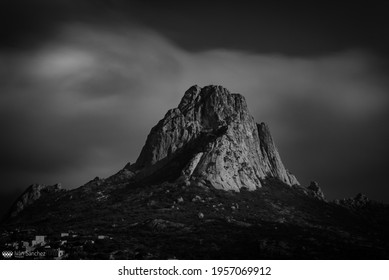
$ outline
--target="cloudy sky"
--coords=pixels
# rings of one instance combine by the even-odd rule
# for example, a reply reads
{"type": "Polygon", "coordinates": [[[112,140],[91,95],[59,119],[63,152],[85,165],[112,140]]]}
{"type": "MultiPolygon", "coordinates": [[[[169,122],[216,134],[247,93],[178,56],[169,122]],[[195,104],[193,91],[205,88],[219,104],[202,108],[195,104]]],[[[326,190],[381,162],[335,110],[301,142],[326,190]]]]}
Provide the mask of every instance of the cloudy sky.
{"type": "Polygon", "coordinates": [[[116,172],[128,162],[135,161],[151,128],[169,109],[177,106],[185,90],[194,85],[219,84],[244,95],[257,122],[265,121],[269,124],[284,163],[305,186],[312,180],[317,180],[329,199],[350,197],[361,191],[374,199],[389,202],[389,191],[387,187],[387,160],[389,148],[389,91],[388,67],[389,33],[386,27],[388,10],[382,5],[369,1],[369,7],[354,4],[346,6],[316,3],[311,5],[255,5],[242,1],[195,1],[186,3],[170,1],[80,0],[11,0],[2,6],[0,49],[0,196],[1,214],[30,183],[54,184],[60,181],[65,188],[76,188],[96,176],[106,177],[116,172]]]}

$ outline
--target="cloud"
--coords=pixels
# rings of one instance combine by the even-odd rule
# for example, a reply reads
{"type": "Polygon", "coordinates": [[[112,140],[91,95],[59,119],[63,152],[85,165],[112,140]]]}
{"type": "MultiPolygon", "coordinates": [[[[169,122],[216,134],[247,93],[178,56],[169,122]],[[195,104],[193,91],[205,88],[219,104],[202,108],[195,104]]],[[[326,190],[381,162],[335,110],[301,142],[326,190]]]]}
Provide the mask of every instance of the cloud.
{"type": "MultiPolygon", "coordinates": [[[[139,28],[114,26],[102,28],[79,24],[67,24],[55,38],[35,49],[0,54],[0,81],[0,123],[3,131],[0,145],[3,188],[24,188],[33,182],[54,183],[60,180],[66,187],[77,187],[95,176],[107,177],[130,161],[135,161],[150,129],[171,108],[177,106],[184,91],[192,85],[220,84],[231,90],[244,95],[256,120],[269,123],[287,166],[305,183],[316,176],[325,183],[324,189],[331,195],[353,195],[355,190],[340,191],[336,189],[354,175],[356,170],[366,170],[366,176],[373,176],[370,171],[384,166],[382,156],[387,154],[388,129],[381,124],[388,112],[388,89],[387,74],[378,56],[363,50],[354,50],[317,57],[303,58],[272,54],[260,54],[226,50],[214,50],[196,53],[184,51],[155,32],[139,28]],[[374,144],[374,154],[367,139],[374,144]]],[[[382,190],[377,188],[370,192],[377,196],[382,190]]],[[[356,189],[365,189],[359,184],[356,189]]]]}

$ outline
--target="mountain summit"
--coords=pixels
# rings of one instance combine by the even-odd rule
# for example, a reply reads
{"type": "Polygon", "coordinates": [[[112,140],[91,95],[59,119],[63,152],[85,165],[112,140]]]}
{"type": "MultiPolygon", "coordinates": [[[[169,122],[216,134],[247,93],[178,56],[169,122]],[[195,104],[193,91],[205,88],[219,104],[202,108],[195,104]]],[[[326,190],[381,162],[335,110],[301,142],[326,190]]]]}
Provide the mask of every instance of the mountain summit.
{"type": "Polygon", "coordinates": [[[224,87],[211,85],[202,88],[196,85],[187,90],[177,108],[169,110],[165,116],[151,131],[137,161],[133,165],[129,164],[124,168],[136,174],[138,178],[154,176],[164,169],[163,175],[169,169],[168,173],[189,185],[204,186],[210,186],[218,189],[239,191],[243,188],[250,190],[254,190],[262,186],[261,180],[268,178],[277,178],[290,186],[299,184],[296,178],[286,170],[282,162],[267,125],[263,123],[257,125],[250,114],[244,97],[239,94],[231,93],[224,87]]]}

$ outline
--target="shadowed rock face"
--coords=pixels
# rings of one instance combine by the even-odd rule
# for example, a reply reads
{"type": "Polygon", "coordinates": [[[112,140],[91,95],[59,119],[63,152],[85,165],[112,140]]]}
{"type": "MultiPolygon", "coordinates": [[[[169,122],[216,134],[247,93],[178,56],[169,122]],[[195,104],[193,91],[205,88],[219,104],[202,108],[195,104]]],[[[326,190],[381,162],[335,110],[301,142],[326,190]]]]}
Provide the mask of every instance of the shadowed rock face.
{"type": "Polygon", "coordinates": [[[9,215],[12,217],[16,216],[27,207],[32,204],[37,200],[43,195],[49,193],[57,192],[62,190],[61,185],[62,184],[57,184],[50,186],[43,185],[39,184],[31,184],[26,190],[15,202],[13,206],[11,207],[9,215]]]}
{"type": "Polygon", "coordinates": [[[321,188],[320,188],[318,183],[314,181],[313,180],[307,188],[310,192],[311,195],[316,198],[324,201],[325,199],[324,193],[322,192],[321,188]]]}
{"type": "Polygon", "coordinates": [[[299,184],[296,178],[285,169],[272,138],[268,126],[263,123],[257,125],[248,110],[245,98],[239,94],[233,94],[221,86],[207,86],[203,88],[192,86],[185,94],[177,108],[169,110],[165,116],[151,131],[136,163],[132,165],[128,164],[125,169],[150,176],[157,172],[162,166],[166,166],[177,160],[179,154],[181,159],[185,153],[185,160],[180,160],[181,175],[177,179],[186,181],[187,185],[210,186],[219,189],[238,191],[243,188],[254,190],[261,187],[261,179],[268,177],[278,178],[289,185],[299,184]]]}

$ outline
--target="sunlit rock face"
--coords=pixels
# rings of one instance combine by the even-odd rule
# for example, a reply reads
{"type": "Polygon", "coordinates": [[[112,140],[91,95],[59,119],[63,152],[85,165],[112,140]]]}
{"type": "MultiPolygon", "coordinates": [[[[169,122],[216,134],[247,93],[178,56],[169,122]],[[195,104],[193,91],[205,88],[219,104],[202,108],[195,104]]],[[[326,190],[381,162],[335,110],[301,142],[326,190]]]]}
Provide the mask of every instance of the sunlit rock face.
{"type": "Polygon", "coordinates": [[[267,125],[263,123],[257,124],[250,114],[244,97],[239,94],[231,93],[223,87],[210,85],[202,88],[193,86],[187,90],[177,108],[169,110],[164,117],[151,131],[137,161],[133,165],[129,164],[124,168],[143,175],[151,176],[164,166],[170,166],[181,169],[180,176],[176,179],[183,180],[189,185],[210,186],[219,189],[238,191],[243,188],[254,190],[261,187],[261,179],[268,177],[278,178],[289,185],[299,184],[296,178],[286,170],[282,162],[267,125]],[[180,164],[173,165],[179,156],[180,164]]]}

